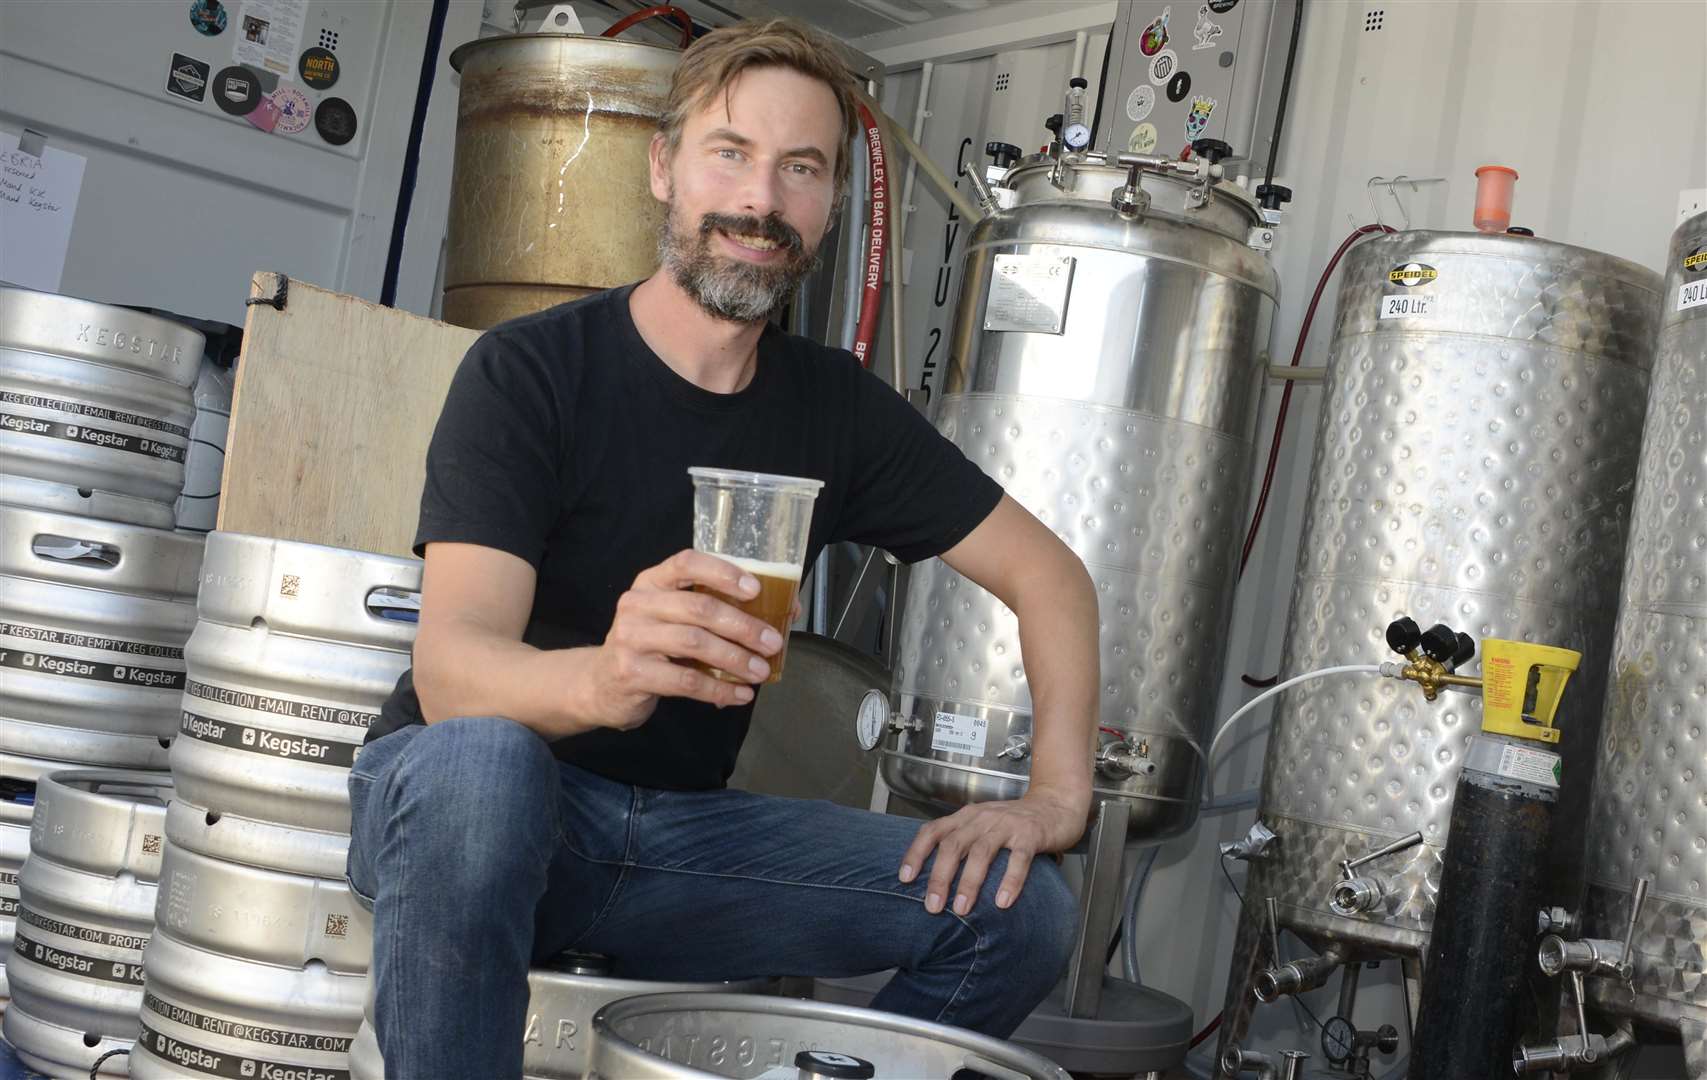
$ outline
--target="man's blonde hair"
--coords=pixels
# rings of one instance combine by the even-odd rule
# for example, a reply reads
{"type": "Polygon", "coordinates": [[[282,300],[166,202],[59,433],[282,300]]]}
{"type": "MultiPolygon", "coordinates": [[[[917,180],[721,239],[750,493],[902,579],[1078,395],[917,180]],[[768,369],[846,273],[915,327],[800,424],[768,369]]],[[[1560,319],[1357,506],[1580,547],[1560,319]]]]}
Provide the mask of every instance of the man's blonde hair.
{"type": "Polygon", "coordinates": [[[795,19],[779,18],[760,23],[744,22],[717,29],[698,39],[683,55],[673,77],[666,107],[658,125],[669,155],[677,151],[686,117],[721,94],[726,96],[741,73],[751,68],[782,67],[821,81],[834,92],[842,117],[842,132],[837,148],[833,173],[835,196],[839,200],[846,188],[851,166],[847,144],[858,127],[854,77],[831,38],[795,19]]]}

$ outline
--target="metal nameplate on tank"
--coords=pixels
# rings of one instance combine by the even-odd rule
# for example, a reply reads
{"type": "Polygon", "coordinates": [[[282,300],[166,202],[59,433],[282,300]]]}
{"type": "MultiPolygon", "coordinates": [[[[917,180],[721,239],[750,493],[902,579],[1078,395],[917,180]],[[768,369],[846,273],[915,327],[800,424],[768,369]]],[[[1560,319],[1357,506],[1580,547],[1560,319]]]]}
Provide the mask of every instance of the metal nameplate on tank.
{"type": "Polygon", "coordinates": [[[1062,332],[1075,261],[1071,256],[1015,255],[995,255],[986,301],[984,330],[1057,334],[1062,332]]]}

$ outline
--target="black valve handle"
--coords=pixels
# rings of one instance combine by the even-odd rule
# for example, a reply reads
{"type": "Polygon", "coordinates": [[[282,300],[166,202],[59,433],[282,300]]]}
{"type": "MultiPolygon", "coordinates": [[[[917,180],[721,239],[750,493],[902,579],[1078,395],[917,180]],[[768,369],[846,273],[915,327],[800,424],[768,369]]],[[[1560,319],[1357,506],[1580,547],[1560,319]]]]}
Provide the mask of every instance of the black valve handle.
{"type": "Polygon", "coordinates": [[[1409,617],[1402,617],[1389,624],[1386,630],[1386,641],[1392,650],[1403,655],[1410,653],[1420,641],[1421,631],[1417,623],[1409,617]]]}
{"type": "Polygon", "coordinates": [[[1457,640],[1457,646],[1449,665],[1455,670],[1463,665],[1475,656],[1477,647],[1475,641],[1467,634],[1459,631],[1456,636],[1457,640]]]}
{"type": "Polygon", "coordinates": [[[1435,624],[1422,633],[1420,646],[1425,655],[1442,664],[1448,663],[1459,649],[1457,633],[1445,624],[1435,624]]]}

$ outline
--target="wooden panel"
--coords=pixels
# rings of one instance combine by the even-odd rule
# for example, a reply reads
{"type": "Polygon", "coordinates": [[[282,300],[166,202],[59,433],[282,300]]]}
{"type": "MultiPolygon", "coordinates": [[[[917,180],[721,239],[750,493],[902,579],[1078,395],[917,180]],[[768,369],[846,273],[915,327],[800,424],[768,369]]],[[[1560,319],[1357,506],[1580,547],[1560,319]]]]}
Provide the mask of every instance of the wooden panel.
{"type": "MultiPolygon", "coordinates": [[[[480,331],[453,326],[292,280],[287,285],[283,310],[261,303],[247,308],[243,354],[238,368],[218,519],[219,529],[393,555],[409,556],[424,476],[426,448],[455,368],[480,331]]],[[[283,275],[262,272],[252,280],[250,297],[271,298],[278,294],[283,275]]]]}

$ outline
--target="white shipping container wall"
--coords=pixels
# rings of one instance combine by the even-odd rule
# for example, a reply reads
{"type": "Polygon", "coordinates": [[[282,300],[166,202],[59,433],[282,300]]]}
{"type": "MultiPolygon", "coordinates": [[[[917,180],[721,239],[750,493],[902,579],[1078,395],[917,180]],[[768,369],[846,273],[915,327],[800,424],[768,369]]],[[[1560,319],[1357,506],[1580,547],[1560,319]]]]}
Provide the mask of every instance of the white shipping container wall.
{"type": "MultiPolygon", "coordinates": [[[[1443,177],[1445,182],[1397,188],[1403,212],[1382,187],[1380,213],[1393,226],[1469,230],[1477,166],[1499,162],[1519,171],[1513,221],[1544,237],[1619,255],[1658,270],[1683,207],[1707,208],[1707,5],[1689,0],[1311,0],[1307,6],[1277,180],[1295,190],[1273,257],[1284,285],[1271,358],[1286,363],[1320,268],[1352,227],[1373,220],[1365,183],[1371,176],[1443,177]]],[[[899,123],[912,126],[924,61],[934,59],[923,146],[947,170],[962,152],[981,166],[984,141],[998,138],[1036,150],[1043,117],[1059,110],[1074,31],[1106,32],[1117,14],[1116,3],[1098,5],[1025,5],[1039,17],[931,38],[928,27],[853,42],[892,68],[884,104],[899,123]],[[1025,70],[1032,104],[996,102],[996,69],[1025,70]],[[1034,128],[991,124],[1029,111],[1034,128]]],[[[1213,818],[1163,849],[1147,886],[1139,938],[1145,980],[1187,1002],[1204,1020],[1221,1010],[1238,908],[1218,865],[1217,844],[1241,835],[1254,816],[1249,810],[1213,818]]],[[[1304,382],[1294,393],[1271,501],[1236,607],[1221,716],[1252,696],[1238,676],[1268,677],[1277,671],[1293,580],[1321,391],[1304,382]]],[[[951,221],[944,199],[921,179],[915,186],[905,240],[908,385],[939,387],[946,343],[968,226],[951,221]]],[[[1241,791],[1260,783],[1267,707],[1249,719],[1215,774],[1217,792],[1241,791]]],[[[1259,1009],[1255,1044],[1317,1050],[1317,1033],[1294,1007],[1259,1009]]],[[[1357,1017],[1360,1027],[1405,1022],[1395,969],[1388,963],[1379,979],[1366,974],[1357,1017]]],[[[1313,324],[1303,364],[1325,363],[1337,287],[1331,284],[1313,324]]],[[[1681,1061],[1669,1051],[1648,1051],[1639,1076],[1680,1075],[1681,1061]]],[[[1279,387],[1272,386],[1259,429],[1259,465],[1272,434],[1279,387]]],[[[1334,986],[1306,998],[1323,1020],[1334,1007],[1334,986]]],[[[1094,83],[1105,37],[1095,37],[1085,71],[1094,83]]],[[[877,365],[889,372],[887,342],[877,365]]]]}

